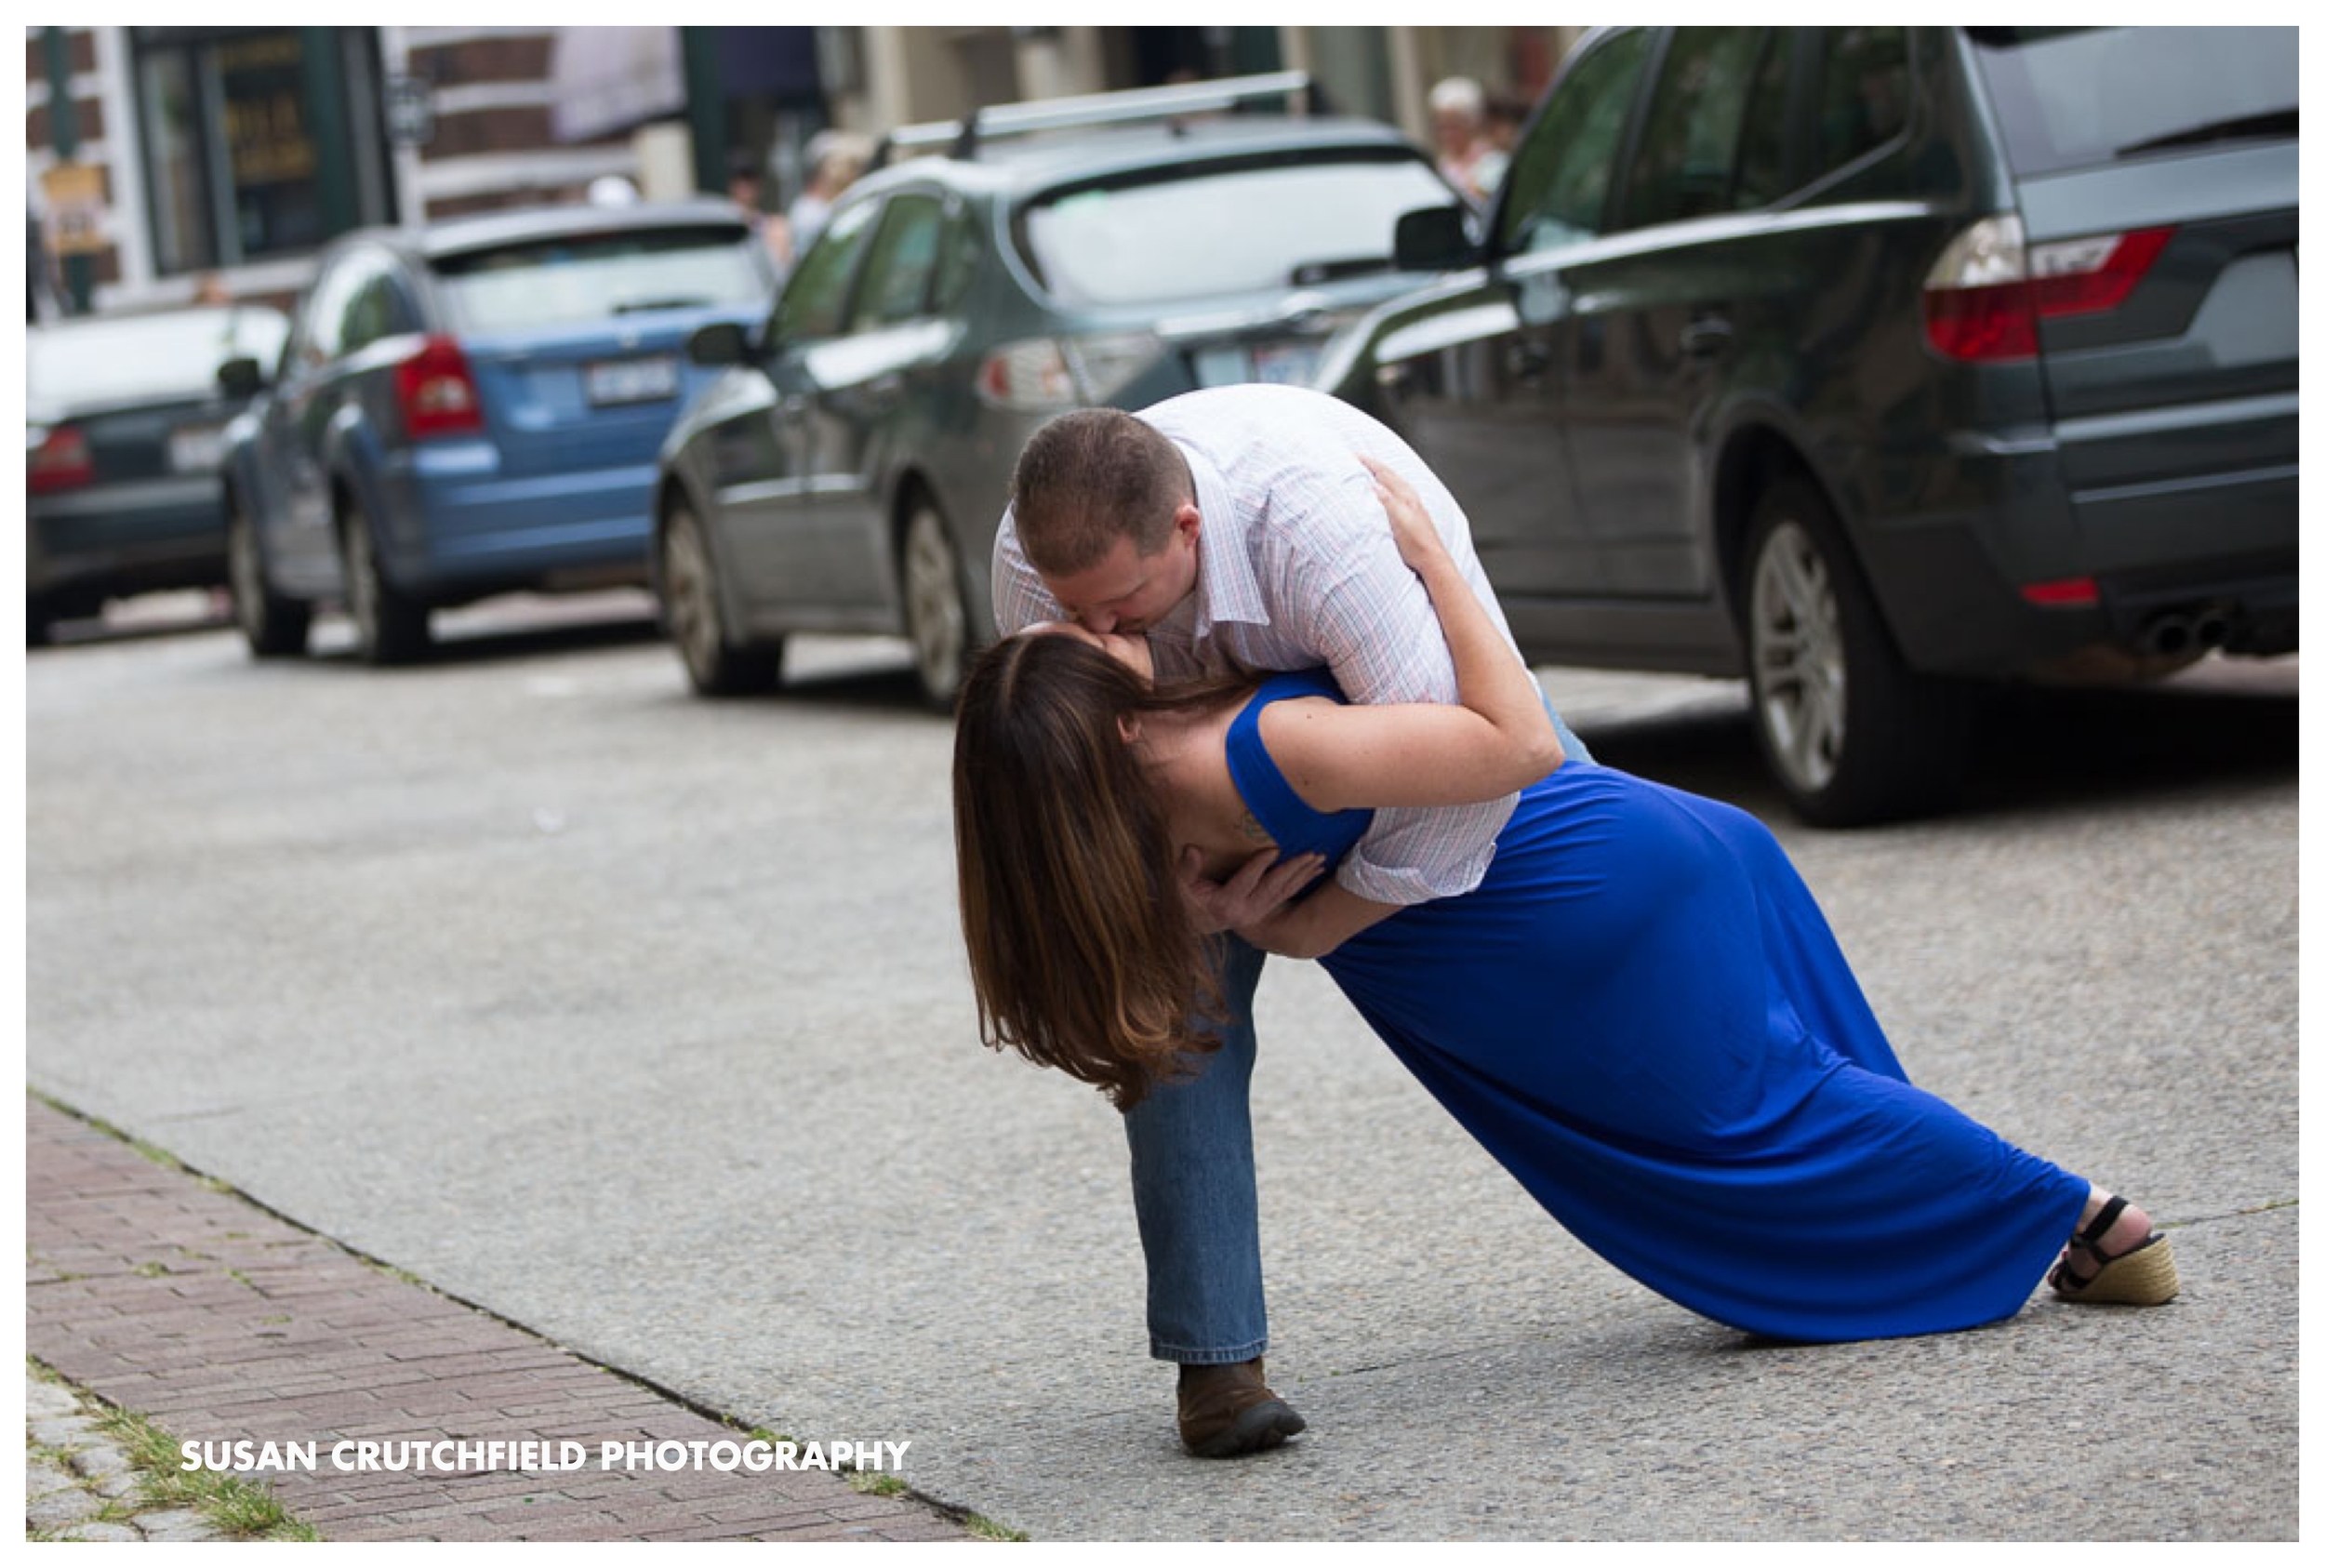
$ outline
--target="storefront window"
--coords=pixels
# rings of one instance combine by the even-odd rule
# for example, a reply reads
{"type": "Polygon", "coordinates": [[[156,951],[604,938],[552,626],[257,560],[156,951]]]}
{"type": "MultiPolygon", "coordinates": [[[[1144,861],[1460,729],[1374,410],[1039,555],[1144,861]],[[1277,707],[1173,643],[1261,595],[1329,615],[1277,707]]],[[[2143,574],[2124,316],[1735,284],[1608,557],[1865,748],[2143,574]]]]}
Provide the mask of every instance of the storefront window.
{"type": "Polygon", "coordinates": [[[305,252],[357,221],[381,221],[382,178],[359,178],[363,160],[382,158],[377,127],[351,113],[339,86],[354,72],[375,71],[365,29],[243,30],[145,28],[137,30],[137,70],[156,262],[161,272],[179,272],[305,252]],[[309,58],[319,47],[329,60],[309,58]]]}
{"type": "Polygon", "coordinates": [[[246,257],[312,247],[323,238],[315,144],[303,115],[300,47],[295,34],[248,38],[221,46],[214,51],[232,193],[232,208],[238,248],[246,257]]]}

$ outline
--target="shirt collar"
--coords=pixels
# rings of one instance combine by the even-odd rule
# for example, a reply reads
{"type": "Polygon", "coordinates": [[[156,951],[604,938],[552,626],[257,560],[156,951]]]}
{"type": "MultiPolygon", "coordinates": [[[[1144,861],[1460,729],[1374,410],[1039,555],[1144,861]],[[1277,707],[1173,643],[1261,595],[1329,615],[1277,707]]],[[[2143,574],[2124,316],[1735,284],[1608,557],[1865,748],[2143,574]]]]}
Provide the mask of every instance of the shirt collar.
{"type": "Polygon", "coordinates": [[[1192,475],[1201,524],[1198,538],[1199,578],[1195,595],[1194,639],[1198,644],[1209,638],[1216,623],[1226,621],[1266,627],[1271,622],[1252,565],[1248,521],[1241,512],[1229,484],[1202,452],[1180,445],[1192,475]]]}

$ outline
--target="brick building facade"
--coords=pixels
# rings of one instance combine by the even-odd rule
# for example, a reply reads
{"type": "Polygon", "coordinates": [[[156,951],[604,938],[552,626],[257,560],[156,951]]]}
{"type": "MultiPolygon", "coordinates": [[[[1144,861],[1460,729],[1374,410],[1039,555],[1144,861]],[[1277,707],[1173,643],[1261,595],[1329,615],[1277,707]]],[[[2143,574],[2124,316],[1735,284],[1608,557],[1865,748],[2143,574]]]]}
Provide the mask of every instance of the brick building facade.
{"type": "Polygon", "coordinates": [[[1309,70],[1339,110],[1388,119],[1425,140],[1428,86],[1456,72],[1524,100],[1537,96],[1575,28],[1177,27],[549,28],[535,27],[179,28],[144,26],[26,29],[28,312],[46,280],[55,299],[113,311],[182,302],[211,280],[234,296],[286,299],[304,282],[316,246],[345,229],[579,196],[594,179],[619,174],[653,195],[724,187],[730,166],[754,166],[777,203],[796,187],[805,140],[826,124],[870,133],[987,104],[1286,67],[1309,70]]]}

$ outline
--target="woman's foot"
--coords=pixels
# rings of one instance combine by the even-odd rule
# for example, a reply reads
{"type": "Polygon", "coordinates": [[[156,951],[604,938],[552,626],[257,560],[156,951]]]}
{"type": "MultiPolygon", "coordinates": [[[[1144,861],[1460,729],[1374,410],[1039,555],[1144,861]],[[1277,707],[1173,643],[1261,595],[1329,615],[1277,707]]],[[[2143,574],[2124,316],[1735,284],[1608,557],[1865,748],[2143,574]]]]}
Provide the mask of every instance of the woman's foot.
{"type": "Polygon", "coordinates": [[[2178,1293],[2179,1282],[2168,1238],[2154,1227],[2147,1214],[2125,1200],[2092,1189],[2077,1230],[2049,1279],[2053,1291],[2068,1300],[2087,1304],[2160,1305],[2178,1293]]]}

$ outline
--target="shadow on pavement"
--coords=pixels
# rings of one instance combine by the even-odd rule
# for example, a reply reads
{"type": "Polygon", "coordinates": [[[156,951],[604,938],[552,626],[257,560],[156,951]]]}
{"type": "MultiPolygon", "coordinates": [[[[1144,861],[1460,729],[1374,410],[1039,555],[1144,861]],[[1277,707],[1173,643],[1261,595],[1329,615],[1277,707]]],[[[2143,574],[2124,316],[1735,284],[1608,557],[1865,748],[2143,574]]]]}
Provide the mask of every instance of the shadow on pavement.
{"type": "MultiPolygon", "coordinates": [[[[2223,787],[2255,787],[2298,781],[2299,709],[2296,671],[2254,666],[2250,676],[2228,664],[2224,674],[2197,676],[2152,686],[2106,689],[2011,688],[1996,693],[1981,716],[1958,817],[2091,805],[2223,787]]],[[[1688,791],[1733,803],[1770,820],[1784,821],[1791,815],[1759,758],[1748,715],[1737,712],[1682,714],[1596,724],[1585,735],[1599,761],[1688,791]]]]}
{"type": "MultiPolygon", "coordinates": [[[[425,657],[395,669],[417,671],[435,667],[456,667],[575,651],[615,647],[660,640],[660,626],[650,615],[476,632],[440,631],[425,657]]],[[[352,643],[335,638],[326,643],[319,637],[311,663],[364,671],[352,643]]]]}
{"type": "Polygon", "coordinates": [[[28,658],[78,647],[131,644],[218,631],[233,626],[230,615],[201,614],[184,618],[153,618],[121,621],[89,618],[55,622],[50,643],[28,644],[28,658]]]}

